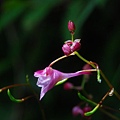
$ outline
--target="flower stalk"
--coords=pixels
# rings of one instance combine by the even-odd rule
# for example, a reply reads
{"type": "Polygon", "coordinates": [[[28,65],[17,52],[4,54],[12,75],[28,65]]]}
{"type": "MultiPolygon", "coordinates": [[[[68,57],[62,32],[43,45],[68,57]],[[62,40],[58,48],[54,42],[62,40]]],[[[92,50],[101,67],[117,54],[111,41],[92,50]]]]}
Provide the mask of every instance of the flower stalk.
{"type": "Polygon", "coordinates": [[[28,99],[32,97],[33,97],[33,95],[25,97],[26,98],[17,99],[13,97],[9,89],[8,88],[7,93],[11,101],[19,103],[23,102],[28,99]]]}
{"type": "Polygon", "coordinates": [[[10,88],[22,86],[28,86],[28,84],[26,83],[24,84],[15,84],[7,86],[4,87],[0,89],[0,93],[1,92],[10,88]]]}

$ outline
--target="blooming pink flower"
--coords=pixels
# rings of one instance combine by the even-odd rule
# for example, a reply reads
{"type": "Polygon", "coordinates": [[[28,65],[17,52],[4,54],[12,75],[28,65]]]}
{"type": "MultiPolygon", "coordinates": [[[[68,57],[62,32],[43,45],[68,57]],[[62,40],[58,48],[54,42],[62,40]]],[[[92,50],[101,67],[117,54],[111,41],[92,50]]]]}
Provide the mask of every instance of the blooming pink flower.
{"type": "Polygon", "coordinates": [[[74,51],[78,51],[80,48],[81,44],[80,43],[80,39],[76,39],[73,41],[69,40],[65,42],[65,43],[62,48],[63,51],[65,55],[68,55],[74,52],[74,51]]]}
{"type": "Polygon", "coordinates": [[[54,87],[54,85],[58,82],[63,80],[64,79],[70,78],[73,77],[84,74],[89,74],[89,72],[84,71],[80,71],[73,73],[64,73],[57,70],[51,68],[51,67],[47,67],[43,70],[40,70],[35,72],[34,75],[36,77],[38,77],[37,85],[38,87],[42,87],[40,97],[40,101],[46,93],[47,92],[54,87]]]}

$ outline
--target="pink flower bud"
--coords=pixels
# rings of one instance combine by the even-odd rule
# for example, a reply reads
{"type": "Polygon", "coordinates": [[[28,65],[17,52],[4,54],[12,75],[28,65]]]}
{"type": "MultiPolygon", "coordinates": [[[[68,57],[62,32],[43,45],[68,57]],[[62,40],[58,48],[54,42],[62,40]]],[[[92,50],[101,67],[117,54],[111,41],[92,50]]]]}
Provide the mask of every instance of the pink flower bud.
{"type": "Polygon", "coordinates": [[[83,109],[84,113],[91,111],[93,109],[89,106],[85,106],[83,109]]]}
{"type": "Polygon", "coordinates": [[[74,87],[72,83],[68,82],[67,81],[64,85],[64,89],[67,90],[73,89],[73,87],[74,87]]]}
{"type": "MultiPolygon", "coordinates": [[[[86,106],[82,109],[84,113],[91,111],[93,109],[89,106],[86,106]]],[[[91,116],[85,116],[83,117],[87,119],[85,120],[91,120],[91,116]]]]}
{"type": "Polygon", "coordinates": [[[92,68],[89,64],[85,64],[83,67],[83,70],[91,69],[92,68]]]}
{"type": "Polygon", "coordinates": [[[75,51],[78,51],[79,50],[81,46],[80,41],[80,39],[76,39],[73,41],[69,40],[65,42],[65,43],[62,48],[63,51],[65,55],[69,55],[75,51]]]}
{"type": "Polygon", "coordinates": [[[80,43],[80,39],[75,39],[71,47],[71,52],[78,51],[80,48],[81,44],[80,43]]]}
{"type": "Polygon", "coordinates": [[[71,49],[69,44],[65,43],[62,48],[63,51],[65,55],[67,55],[71,54],[71,49]]]}
{"type": "MultiPolygon", "coordinates": [[[[85,64],[83,67],[83,71],[84,70],[92,69],[92,68],[89,64],[85,64]]],[[[89,71],[89,74],[85,75],[84,76],[84,80],[87,82],[88,81],[90,77],[91,71],[89,71]]]]}
{"type": "Polygon", "coordinates": [[[68,30],[73,34],[75,30],[75,24],[71,21],[69,19],[68,26],[68,30]]]}
{"type": "Polygon", "coordinates": [[[74,106],[72,110],[72,114],[75,116],[81,115],[82,117],[84,114],[84,113],[82,109],[78,106],[74,106]]]}
{"type": "Polygon", "coordinates": [[[82,108],[79,106],[74,106],[72,110],[72,114],[75,116],[82,115],[80,116],[86,119],[84,120],[91,120],[91,116],[86,116],[83,114],[92,110],[93,109],[89,106],[84,106],[86,107],[82,108]]]}

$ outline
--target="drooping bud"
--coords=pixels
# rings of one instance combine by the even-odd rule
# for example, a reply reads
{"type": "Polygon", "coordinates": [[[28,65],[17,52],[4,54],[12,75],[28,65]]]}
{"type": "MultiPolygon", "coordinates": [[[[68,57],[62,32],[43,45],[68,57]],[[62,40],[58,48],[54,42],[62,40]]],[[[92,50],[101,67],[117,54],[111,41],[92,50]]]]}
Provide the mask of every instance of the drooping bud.
{"type": "Polygon", "coordinates": [[[78,116],[79,115],[83,116],[84,114],[83,110],[78,106],[74,106],[72,110],[73,117],[74,116],[78,116]]]}
{"type": "Polygon", "coordinates": [[[68,82],[67,81],[64,85],[64,89],[67,90],[73,89],[74,87],[72,83],[68,82]]]}
{"type": "Polygon", "coordinates": [[[75,28],[75,24],[70,20],[69,20],[68,25],[68,29],[72,35],[73,33],[74,35],[75,28]]]}

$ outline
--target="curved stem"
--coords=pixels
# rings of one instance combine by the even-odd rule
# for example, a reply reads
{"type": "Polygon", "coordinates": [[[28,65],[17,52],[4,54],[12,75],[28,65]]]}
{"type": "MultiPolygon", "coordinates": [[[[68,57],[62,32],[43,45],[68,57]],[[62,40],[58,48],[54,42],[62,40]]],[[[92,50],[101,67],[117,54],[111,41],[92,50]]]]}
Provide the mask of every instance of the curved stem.
{"type": "MultiPolygon", "coordinates": [[[[110,117],[115,120],[119,120],[119,118],[110,113],[103,109],[104,108],[108,108],[114,111],[115,111],[115,110],[109,107],[102,105],[101,104],[100,109],[101,111],[110,117]]],[[[99,105],[97,103],[93,101],[88,99],[82,95],[81,96],[80,92],[78,92],[78,95],[81,100],[83,100],[88,103],[94,106],[95,106],[99,105]]],[[[105,94],[104,98],[106,96],[105,94]]],[[[118,112],[118,111],[117,110],[117,112],[118,112]]]]}
{"type": "MultiPolygon", "coordinates": [[[[49,68],[50,67],[54,64],[60,60],[65,58],[69,56],[67,56],[65,55],[63,56],[62,56],[58,58],[49,64],[49,68]]],[[[75,54],[73,53],[69,55],[70,56],[75,54]]]]}
{"type": "MultiPolygon", "coordinates": [[[[73,52],[82,60],[88,64],[89,64],[94,68],[95,68],[97,67],[93,64],[90,63],[92,62],[85,59],[85,58],[80,55],[77,51],[73,52]]],[[[111,89],[114,88],[113,85],[112,85],[104,74],[100,68],[100,73],[103,78],[107,84],[111,89]]],[[[116,90],[114,90],[114,93],[119,100],[120,100],[120,96],[116,90]]],[[[94,62],[93,61],[93,63],[94,63],[94,62]]]]}
{"type": "Polygon", "coordinates": [[[28,86],[28,84],[26,83],[24,84],[15,84],[7,86],[4,87],[0,89],[0,93],[1,92],[7,89],[20,86],[28,86]]]}

